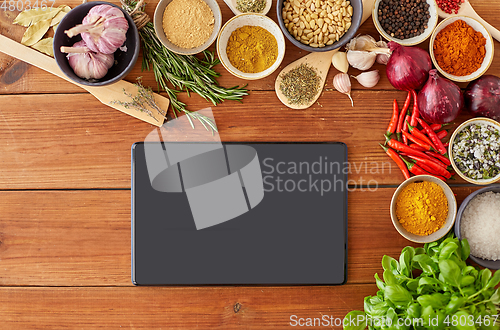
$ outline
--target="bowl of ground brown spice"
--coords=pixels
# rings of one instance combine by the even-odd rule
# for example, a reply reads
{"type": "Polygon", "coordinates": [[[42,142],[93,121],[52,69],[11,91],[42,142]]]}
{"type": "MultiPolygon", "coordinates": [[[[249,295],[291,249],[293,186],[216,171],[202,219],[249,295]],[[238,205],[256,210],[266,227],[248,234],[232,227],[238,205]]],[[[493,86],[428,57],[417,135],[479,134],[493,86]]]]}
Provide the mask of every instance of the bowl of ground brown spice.
{"type": "Polygon", "coordinates": [[[183,55],[191,55],[199,53],[208,48],[216,39],[222,24],[222,16],[219,5],[216,0],[160,0],[156,8],[154,16],[154,26],[157,36],[164,46],[173,52],[183,55]]]}
{"type": "Polygon", "coordinates": [[[411,241],[418,243],[427,243],[435,241],[446,235],[452,228],[455,222],[457,211],[457,205],[455,197],[450,187],[444,182],[437,178],[427,175],[421,175],[412,177],[401,184],[395,192],[392,199],[390,212],[392,221],[396,229],[402,236],[411,241]]]}
{"type": "Polygon", "coordinates": [[[223,66],[232,74],[240,78],[248,80],[254,80],[263,78],[273,73],[279,66],[284,58],[285,50],[285,40],[282,32],[279,26],[271,19],[265,15],[252,13],[246,13],[234,17],[227,21],[225,25],[221,28],[217,41],[217,50],[218,56],[223,66]]]}
{"type": "Polygon", "coordinates": [[[494,54],[494,46],[492,37],[483,25],[478,21],[472,18],[464,16],[453,16],[444,20],[437,26],[430,39],[430,55],[434,65],[442,75],[451,80],[458,82],[466,82],[474,80],[483,75],[488,69],[492,62],[494,54]]]}

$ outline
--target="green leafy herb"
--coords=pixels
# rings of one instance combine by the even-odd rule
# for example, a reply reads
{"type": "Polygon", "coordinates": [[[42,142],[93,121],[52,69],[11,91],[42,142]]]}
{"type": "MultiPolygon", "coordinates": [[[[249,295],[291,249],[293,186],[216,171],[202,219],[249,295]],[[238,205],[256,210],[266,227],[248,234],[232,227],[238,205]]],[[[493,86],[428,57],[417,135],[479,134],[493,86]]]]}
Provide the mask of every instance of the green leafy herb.
{"type": "Polygon", "coordinates": [[[364,298],[364,311],[353,311],[347,314],[344,323],[344,330],[363,330],[368,326],[368,330],[446,330],[500,330],[500,289],[494,289],[500,282],[500,269],[493,274],[489,269],[480,269],[466,264],[465,259],[469,256],[470,248],[466,239],[460,241],[451,234],[438,241],[426,244],[423,248],[404,247],[398,261],[390,256],[382,257],[383,281],[375,274],[376,283],[379,290],[375,296],[369,296],[364,298]],[[366,321],[361,324],[349,325],[349,317],[356,318],[357,316],[366,321]]]}

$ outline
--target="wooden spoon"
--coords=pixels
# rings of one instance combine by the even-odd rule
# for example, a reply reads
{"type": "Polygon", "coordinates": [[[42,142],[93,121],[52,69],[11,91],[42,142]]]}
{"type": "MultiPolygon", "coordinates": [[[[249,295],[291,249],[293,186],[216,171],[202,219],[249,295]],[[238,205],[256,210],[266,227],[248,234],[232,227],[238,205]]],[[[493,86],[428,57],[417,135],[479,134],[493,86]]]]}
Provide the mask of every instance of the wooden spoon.
{"type": "MultiPolygon", "coordinates": [[[[236,8],[237,6],[237,0],[224,0],[224,1],[226,4],[232,11],[235,15],[239,15],[243,13],[236,8]]],[[[262,12],[259,14],[267,15],[272,5],[273,1],[274,0],[266,0],[266,5],[262,12]]]]}
{"type": "MultiPolygon", "coordinates": [[[[99,101],[108,106],[114,108],[134,117],[156,126],[161,127],[164,122],[164,118],[160,115],[153,112],[154,118],[153,118],[142,112],[132,109],[127,109],[122,105],[110,103],[114,101],[130,102],[132,100],[123,93],[131,94],[135,97],[138,92],[137,87],[131,83],[127,82],[123,80],[110,85],[96,87],[77,84],[66,76],[59,68],[54,59],[35,50],[12,40],[0,34],[0,51],[8,55],[49,72],[57,76],[75,84],[86,90],[96,97],[99,101]]],[[[169,99],[158,94],[154,93],[155,101],[160,108],[167,111],[169,104],[169,99]]]]}
{"type": "MultiPolygon", "coordinates": [[[[469,1],[465,0],[465,2],[461,4],[459,9],[456,15],[467,16],[475,19],[481,22],[495,40],[500,41],[500,31],[488,23],[476,13],[469,1]]],[[[438,15],[442,18],[447,18],[456,14],[449,14],[442,11],[438,6],[438,15]]]]}
{"type": "MultiPolygon", "coordinates": [[[[282,70],[277,77],[275,83],[275,91],[280,101],[289,108],[296,109],[305,109],[311,106],[319,97],[325,83],[328,72],[330,68],[333,56],[339,49],[326,52],[313,52],[291,63],[284,68],[282,70]],[[315,68],[321,80],[319,90],[316,96],[309,103],[300,105],[296,104],[290,104],[285,95],[281,92],[280,87],[282,76],[292,69],[302,64],[306,64],[311,67],[315,68]]],[[[362,24],[371,16],[374,0],[363,0],[363,14],[361,24],[362,24]]]]}

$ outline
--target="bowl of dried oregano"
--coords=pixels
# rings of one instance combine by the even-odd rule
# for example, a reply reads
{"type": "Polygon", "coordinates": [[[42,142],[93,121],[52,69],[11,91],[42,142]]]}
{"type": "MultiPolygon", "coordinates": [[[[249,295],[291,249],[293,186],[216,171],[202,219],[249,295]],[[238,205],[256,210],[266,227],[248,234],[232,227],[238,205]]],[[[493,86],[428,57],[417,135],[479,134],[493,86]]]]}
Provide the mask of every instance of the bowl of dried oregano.
{"type": "Polygon", "coordinates": [[[216,39],[222,24],[222,16],[219,5],[216,0],[160,0],[156,8],[154,16],[154,25],[155,31],[159,39],[166,48],[178,54],[185,55],[191,55],[199,53],[208,48],[216,39]]]}

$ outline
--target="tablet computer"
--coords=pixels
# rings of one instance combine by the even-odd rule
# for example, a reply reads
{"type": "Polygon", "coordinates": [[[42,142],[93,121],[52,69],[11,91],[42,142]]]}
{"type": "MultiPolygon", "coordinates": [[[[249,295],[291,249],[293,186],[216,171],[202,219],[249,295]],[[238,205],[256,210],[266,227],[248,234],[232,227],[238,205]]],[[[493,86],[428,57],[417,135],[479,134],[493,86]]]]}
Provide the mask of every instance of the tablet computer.
{"type": "Polygon", "coordinates": [[[193,152],[191,143],[178,143],[142,142],[132,146],[132,282],[137,285],[332,285],[345,283],[347,278],[347,211],[348,177],[347,146],[342,143],[223,143],[217,148],[208,148],[204,143],[193,152]]]}

